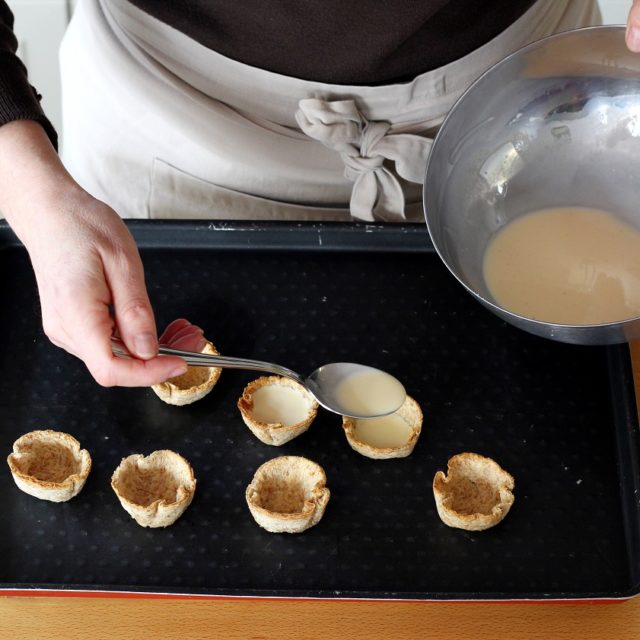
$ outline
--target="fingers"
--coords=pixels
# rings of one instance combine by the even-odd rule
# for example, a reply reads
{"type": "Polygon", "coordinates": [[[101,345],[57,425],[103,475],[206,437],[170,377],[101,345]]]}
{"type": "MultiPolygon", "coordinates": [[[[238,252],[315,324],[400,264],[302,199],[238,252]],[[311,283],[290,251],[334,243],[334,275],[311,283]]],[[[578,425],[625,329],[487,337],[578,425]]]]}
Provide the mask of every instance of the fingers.
{"type": "Polygon", "coordinates": [[[169,346],[172,348],[187,351],[201,352],[207,343],[206,339],[200,334],[188,334],[172,341],[169,346]]]}
{"type": "MultiPolygon", "coordinates": [[[[91,296],[89,292],[97,290],[89,285],[75,291],[69,291],[69,299],[74,299],[73,312],[68,317],[64,317],[64,309],[71,309],[71,305],[63,305],[63,313],[57,312],[61,320],[53,330],[47,331],[47,335],[53,343],[82,360],[95,380],[102,386],[108,387],[117,386],[129,387],[150,386],[184,374],[187,370],[187,365],[180,357],[160,356],[148,360],[138,359],[123,359],[113,356],[111,349],[111,339],[113,322],[107,305],[91,296]]],[[[43,307],[45,317],[50,312],[43,307]]],[[[175,348],[187,348],[185,345],[175,348]]]]}
{"type": "Polygon", "coordinates": [[[203,330],[197,326],[184,319],[178,319],[169,324],[160,338],[160,343],[175,349],[201,352],[207,342],[203,335],[203,330]]]}
{"type": "Polygon", "coordinates": [[[169,344],[172,337],[174,335],[182,329],[186,327],[193,326],[188,320],[184,319],[177,319],[168,324],[167,326],[159,338],[159,342],[163,344],[169,344]]]}
{"type": "Polygon", "coordinates": [[[160,337],[159,341],[163,344],[169,345],[171,341],[183,335],[196,332],[203,333],[202,329],[185,319],[178,319],[171,322],[166,328],[160,337]]]}
{"type": "Polygon", "coordinates": [[[132,359],[128,360],[117,358],[111,352],[111,336],[113,323],[108,307],[96,293],[100,288],[88,284],[77,289],[69,289],[68,294],[65,298],[74,300],[73,311],[68,317],[64,316],[65,310],[71,308],[67,303],[58,314],[61,320],[55,333],[48,334],[53,342],[84,361],[90,373],[99,384],[106,387],[117,386],[149,386],[183,374],[188,368],[182,359],[173,357],[158,357],[148,360],[132,359]]]}
{"type": "Polygon", "coordinates": [[[150,360],[122,359],[110,356],[109,360],[94,363],[85,361],[90,372],[97,382],[103,386],[109,387],[113,386],[132,387],[150,386],[184,374],[187,370],[187,365],[181,358],[165,356],[160,356],[150,360]]]}
{"type": "Polygon", "coordinates": [[[159,356],[148,360],[138,359],[124,359],[113,356],[111,349],[111,333],[106,333],[102,327],[106,326],[105,320],[100,319],[93,323],[88,322],[84,336],[78,336],[91,345],[90,349],[84,350],[77,354],[85,363],[91,374],[99,384],[106,387],[119,386],[127,387],[150,386],[184,374],[187,370],[187,364],[179,357],[159,356]]]}
{"type": "Polygon", "coordinates": [[[158,340],[154,316],[145,286],[143,267],[136,247],[132,241],[124,243],[113,257],[107,253],[102,256],[107,284],[110,290],[118,334],[132,354],[144,360],[152,359],[158,355],[158,340]]]}
{"type": "MultiPolygon", "coordinates": [[[[185,373],[188,367],[181,358],[164,356],[157,357],[159,344],[154,316],[145,285],[143,267],[137,249],[130,236],[126,236],[113,254],[106,252],[102,256],[106,282],[108,286],[118,333],[132,355],[140,358],[127,360],[115,358],[111,355],[110,335],[104,336],[104,330],[93,338],[95,344],[100,340],[104,341],[106,350],[96,360],[97,350],[93,349],[93,354],[83,358],[96,380],[104,386],[148,386],[185,373]]],[[[201,330],[186,321],[181,321],[172,328],[172,332],[202,336],[201,330]]]]}
{"type": "Polygon", "coordinates": [[[87,330],[86,339],[91,341],[92,346],[91,350],[80,354],[91,374],[100,385],[105,387],[120,386],[130,387],[149,386],[183,374],[187,368],[185,362],[179,358],[157,357],[149,360],[131,359],[121,359],[116,357],[111,353],[109,337],[99,336],[87,330]],[[104,342],[106,348],[101,348],[104,342]]]}
{"type": "Polygon", "coordinates": [[[640,0],[634,0],[633,4],[630,10],[627,21],[626,40],[627,47],[634,52],[640,52],[640,0]]]}

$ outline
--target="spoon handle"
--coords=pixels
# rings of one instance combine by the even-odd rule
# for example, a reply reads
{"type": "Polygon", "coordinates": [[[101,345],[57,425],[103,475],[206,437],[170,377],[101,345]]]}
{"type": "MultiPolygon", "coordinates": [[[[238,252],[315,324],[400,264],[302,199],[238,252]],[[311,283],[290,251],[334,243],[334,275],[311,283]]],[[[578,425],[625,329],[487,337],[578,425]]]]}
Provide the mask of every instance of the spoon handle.
{"type": "MultiPolygon", "coordinates": [[[[161,345],[159,349],[159,355],[170,355],[180,357],[190,366],[216,367],[258,371],[272,373],[293,379],[305,386],[305,380],[297,373],[287,368],[277,364],[251,359],[206,354],[174,349],[161,345]]],[[[115,356],[123,358],[133,358],[122,341],[117,338],[111,337],[112,352],[115,356]]]]}

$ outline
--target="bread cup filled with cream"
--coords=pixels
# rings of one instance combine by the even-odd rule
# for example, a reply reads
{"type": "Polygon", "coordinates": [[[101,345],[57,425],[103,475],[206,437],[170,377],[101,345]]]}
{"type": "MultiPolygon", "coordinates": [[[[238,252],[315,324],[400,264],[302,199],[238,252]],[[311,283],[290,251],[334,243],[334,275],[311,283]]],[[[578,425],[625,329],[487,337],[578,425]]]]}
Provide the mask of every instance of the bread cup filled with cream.
{"type": "Polygon", "coordinates": [[[397,411],[389,415],[373,418],[359,419],[343,416],[343,427],[347,441],[352,448],[362,455],[375,459],[401,458],[410,455],[416,445],[422,429],[423,415],[419,404],[411,397],[407,395],[404,402],[397,411]]]}
{"type": "Polygon", "coordinates": [[[82,449],[77,439],[67,433],[51,430],[36,430],[25,434],[14,442],[13,449],[7,460],[13,478],[17,486],[24,492],[37,498],[54,502],[68,501],[79,493],[83,488],[92,466],[91,457],[87,450],[82,449]]]}
{"type": "Polygon", "coordinates": [[[253,381],[246,386],[237,404],[244,422],[256,437],[266,444],[279,446],[306,432],[318,413],[319,404],[306,388],[294,380],[279,376],[263,376],[253,381]]]}

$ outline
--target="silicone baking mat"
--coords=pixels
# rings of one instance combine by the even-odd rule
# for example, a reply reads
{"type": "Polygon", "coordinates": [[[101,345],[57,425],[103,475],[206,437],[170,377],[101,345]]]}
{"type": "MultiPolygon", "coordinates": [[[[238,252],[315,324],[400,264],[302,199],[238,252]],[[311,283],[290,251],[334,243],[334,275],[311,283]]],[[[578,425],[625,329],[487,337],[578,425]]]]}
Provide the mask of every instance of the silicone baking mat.
{"type": "Polygon", "coordinates": [[[138,222],[130,224],[141,249],[159,329],[178,316],[197,322],[223,354],[268,359],[304,373],[331,361],[355,361],[380,367],[399,377],[424,411],[423,432],[410,458],[375,462],[349,448],[338,416],[322,410],[308,432],[279,448],[260,443],[242,422],[235,402],[255,373],[226,370],[211,395],[191,406],[175,407],[162,403],[150,389],[100,388],[80,361],[51,345],[42,333],[37,293],[27,255],[5,225],[0,228],[0,330],[0,450],[10,454],[14,439],[32,429],[51,428],[72,433],[93,456],[93,468],[82,494],[62,505],[38,500],[16,489],[7,466],[0,473],[0,587],[9,590],[65,590],[229,596],[412,599],[524,599],[625,598],[640,591],[638,426],[627,346],[585,347],[561,344],[531,336],[500,321],[471,298],[443,267],[421,226],[317,225],[138,222]],[[283,454],[305,456],[324,466],[332,496],[321,523],[301,535],[271,534],[257,527],[245,504],[244,491],[260,463],[283,454]],[[503,523],[485,532],[471,533],[446,527],[438,518],[431,488],[434,472],[445,468],[450,455],[469,450],[494,458],[516,478],[515,504],[503,523]],[[193,503],[172,527],[144,530],[121,507],[110,487],[110,476],[124,455],[170,448],[189,458],[199,481],[193,503]]]}

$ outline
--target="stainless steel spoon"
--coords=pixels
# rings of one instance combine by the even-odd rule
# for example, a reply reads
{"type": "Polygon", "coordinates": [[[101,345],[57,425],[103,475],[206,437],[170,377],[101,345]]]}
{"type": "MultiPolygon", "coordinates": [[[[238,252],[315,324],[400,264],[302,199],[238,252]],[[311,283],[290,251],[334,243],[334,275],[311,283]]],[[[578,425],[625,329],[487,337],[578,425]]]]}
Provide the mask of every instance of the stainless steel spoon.
{"type": "MultiPolygon", "coordinates": [[[[160,345],[159,354],[181,357],[190,366],[219,367],[267,372],[293,379],[305,387],[314,396],[321,406],[335,413],[355,418],[370,418],[388,415],[397,411],[404,401],[406,392],[402,384],[393,376],[376,368],[354,363],[332,363],[320,367],[305,377],[292,370],[277,364],[250,359],[213,355],[174,349],[160,345]]],[[[119,338],[111,338],[112,351],[115,356],[125,358],[133,357],[119,338]]]]}

